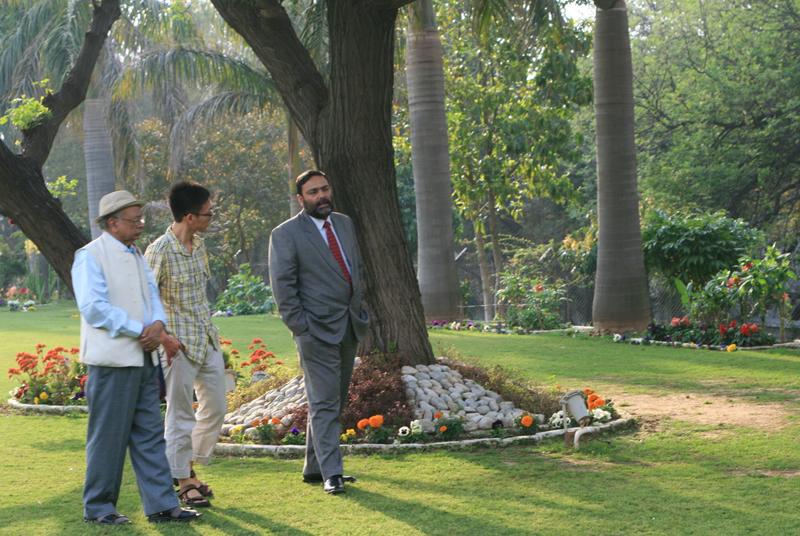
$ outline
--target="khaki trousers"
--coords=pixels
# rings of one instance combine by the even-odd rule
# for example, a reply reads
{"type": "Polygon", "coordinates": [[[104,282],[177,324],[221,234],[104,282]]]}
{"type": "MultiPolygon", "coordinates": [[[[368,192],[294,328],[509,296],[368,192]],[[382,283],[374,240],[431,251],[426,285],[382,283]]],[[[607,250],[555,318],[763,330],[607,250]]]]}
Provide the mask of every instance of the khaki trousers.
{"type": "Polygon", "coordinates": [[[166,382],[167,398],[167,406],[165,426],[166,451],[172,478],[189,478],[192,462],[208,465],[222,425],[227,406],[223,355],[209,343],[204,363],[191,362],[180,350],[169,367],[166,363],[166,357],[162,355],[162,365],[166,382]],[[197,412],[193,407],[193,396],[195,392],[198,404],[197,412]]]}

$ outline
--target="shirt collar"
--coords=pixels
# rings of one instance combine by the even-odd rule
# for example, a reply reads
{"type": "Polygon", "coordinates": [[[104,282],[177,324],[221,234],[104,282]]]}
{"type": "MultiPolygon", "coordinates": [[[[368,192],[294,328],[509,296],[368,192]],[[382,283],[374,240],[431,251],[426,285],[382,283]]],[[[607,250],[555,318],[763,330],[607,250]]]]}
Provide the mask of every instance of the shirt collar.
{"type": "MultiPolygon", "coordinates": [[[[323,229],[324,223],[330,221],[330,217],[329,217],[325,219],[320,219],[315,217],[308,214],[309,217],[316,226],[320,231],[323,229]]],[[[332,223],[331,221],[331,225],[332,227],[332,223]]]]}
{"type": "MultiPolygon", "coordinates": [[[[172,229],[172,224],[170,224],[167,229],[166,234],[168,238],[171,242],[173,250],[179,253],[187,256],[191,255],[186,249],[174,233],[172,229]]],[[[193,245],[192,247],[193,251],[197,250],[201,245],[201,238],[196,232],[193,236],[193,245]]]]}
{"type": "Polygon", "coordinates": [[[102,233],[107,236],[108,239],[110,239],[111,243],[120,249],[130,253],[135,253],[138,251],[135,245],[127,246],[112,235],[106,231],[102,233]]]}

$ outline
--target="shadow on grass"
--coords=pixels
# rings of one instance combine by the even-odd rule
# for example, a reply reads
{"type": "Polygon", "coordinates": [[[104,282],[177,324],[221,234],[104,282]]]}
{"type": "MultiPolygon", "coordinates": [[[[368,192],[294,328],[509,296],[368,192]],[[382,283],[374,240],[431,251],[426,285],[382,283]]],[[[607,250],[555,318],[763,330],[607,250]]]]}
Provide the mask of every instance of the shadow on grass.
{"type": "Polygon", "coordinates": [[[74,451],[85,451],[86,443],[84,439],[62,439],[58,441],[42,441],[30,444],[28,447],[42,451],[49,452],[74,451]]]}
{"type": "Polygon", "coordinates": [[[226,508],[205,511],[201,522],[205,524],[221,530],[226,534],[247,535],[258,536],[264,534],[264,529],[277,534],[293,536],[304,536],[312,533],[287,525],[250,511],[246,511],[235,508],[226,508]],[[253,525],[259,528],[254,530],[246,527],[245,525],[253,525]]]}

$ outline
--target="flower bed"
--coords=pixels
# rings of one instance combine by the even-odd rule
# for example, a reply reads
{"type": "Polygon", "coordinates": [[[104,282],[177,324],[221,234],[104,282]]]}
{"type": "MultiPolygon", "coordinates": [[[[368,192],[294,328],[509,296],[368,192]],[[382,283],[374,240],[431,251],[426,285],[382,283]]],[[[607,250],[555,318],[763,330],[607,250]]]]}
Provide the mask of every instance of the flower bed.
{"type": "Polygon", "coordinates": [[[16,378],[21,384],[10,392],[13,400],[22,405],[73,406],[86,404],[84,387],[87,379],[86,367],[75,359],[71,360],[67,355],[76,356],[79,352],[78,348],[68,349],[62,346],[57,346],[45,352],[46,344],[38,343],[35,348],[35,353],[21,352],[15,357],[18,367],[7,370],[9,378],[16,378]]]}
{"type": "MultiPolygon", "coordinates": [[[[598,434],[610,433],[635,427],[637,423],[634,417],[624,416],[606,423],[584,428],[571,427],[567,429],[561,428],[541,431],[531,434],[506,437],[494,437],[470,438],[452,441],[435,441],[420,443],[413,442],[384,444],[374,443],[345,443],[339,446],[344,455],[420,452],[438,450],[460,450],[473,448],[504,447],[520,444],[537,444],[546,439],[561,437],[568,433],[572,433],[582,430],[598,434]]],[[[301,458],[305,455],[305,447],[301,445],[280,445],[217,443],[214,450],[215,454],[221,456],[235,456],[270,457],[290,459],[301,458]]]]}

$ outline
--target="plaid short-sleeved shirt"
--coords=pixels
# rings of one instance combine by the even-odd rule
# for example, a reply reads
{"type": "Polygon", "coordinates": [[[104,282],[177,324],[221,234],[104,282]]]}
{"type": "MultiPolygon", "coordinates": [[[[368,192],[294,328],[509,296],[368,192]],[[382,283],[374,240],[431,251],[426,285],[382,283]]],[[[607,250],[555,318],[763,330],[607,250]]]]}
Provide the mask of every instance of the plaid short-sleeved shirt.
{"type": "Polygon", "coordinates": [[[165,233],[150,245],[145,252],[145,257],[153,271],[167,318],[169,332],[179,339],[186,348],[186,357],[193,362],[201,363],[205,360],[208,344],[219,350],[219,336],[216,328],[211,321],[211,312],[206,293],[206,288],[210,273],[207,254],[203,239],[195,234],[193,241],[192,253],[188,252],[175,235],[170,225],[165,233]]]}

